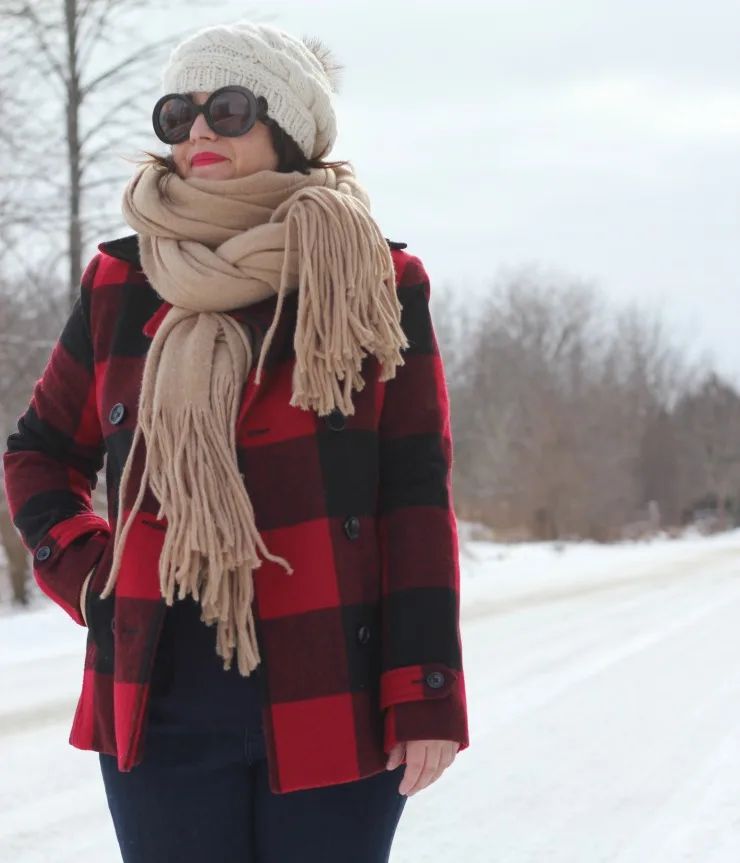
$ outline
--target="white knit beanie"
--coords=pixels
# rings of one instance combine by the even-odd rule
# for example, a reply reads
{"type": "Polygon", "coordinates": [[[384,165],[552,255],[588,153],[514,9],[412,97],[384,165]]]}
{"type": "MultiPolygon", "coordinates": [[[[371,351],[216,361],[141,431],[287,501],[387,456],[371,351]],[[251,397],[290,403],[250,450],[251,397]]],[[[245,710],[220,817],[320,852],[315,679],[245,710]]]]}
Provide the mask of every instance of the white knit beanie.
{"type": "Polygon", "coordinates": [[[300,40],[272,26],[247,22],[239,22],[232,25],[213,26],[198,32],[175,48],[163,75],[164,93],[211,92],[226,85],[241,85],[267,100],[269,116],[296,141],[307,158],[321,158],[329,155],[337,136],[337,123],[331,95],[337,90],[339,67],[324,46],[316,40],[300,40]]]}

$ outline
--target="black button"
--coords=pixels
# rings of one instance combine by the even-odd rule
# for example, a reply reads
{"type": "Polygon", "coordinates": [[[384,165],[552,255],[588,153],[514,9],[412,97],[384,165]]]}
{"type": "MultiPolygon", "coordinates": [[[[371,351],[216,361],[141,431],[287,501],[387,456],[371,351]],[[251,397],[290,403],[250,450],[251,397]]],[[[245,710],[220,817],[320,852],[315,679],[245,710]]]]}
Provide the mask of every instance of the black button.
{"type": "Polygon", "coordinates": [[[50,547],[46,546],[41,546],[35,553],[35,557],[38,562],[43,562],[49,559],[52,553],[50,547]]]}
{"type": "Polygon", "coordinates": [[[325,419],[330,430],[339,432],[345,429],[347,422],[346,416],[340,411],[336,409],[329,414],[325,419]]]}
{"type": "Polygon", "coordinates": [[[126,409],[124,405],[120,403],[114,405],[109,414],[109,420],[112,425],[119,425],[123,420],[126,413],[126,409]]]}
{"type": "Polygon", "coordinates": [[[438,671],[436,671],[429,674],[426,679],[427,685],[432,689],[439,689],[443,687],[445,682],[445,678],[444,674],[438,671]]]}
{"type": "Polygon", "coordinates": [[[370,641],[371,636],[371,632],[369,626],[364,625],[359,628],[357,635],[358,640],[360,644],[365,645],[370,641]]]}
{"type": "Polygon", "coordinates": [[[358,518],[353,516],[345,521],[344,528],[346,534],[351,540],[355,540],[359,538],[361,526],[358,518]]]}

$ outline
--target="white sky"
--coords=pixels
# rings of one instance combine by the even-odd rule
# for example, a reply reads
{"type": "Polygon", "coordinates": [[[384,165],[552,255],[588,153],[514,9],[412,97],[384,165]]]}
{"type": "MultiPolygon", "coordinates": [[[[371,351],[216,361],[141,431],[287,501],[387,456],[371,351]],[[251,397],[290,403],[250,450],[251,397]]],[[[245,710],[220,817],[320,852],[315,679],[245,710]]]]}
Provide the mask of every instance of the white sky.
{"type": "MultiPolygon", "coordinates": [[[[682,340],[713,351],[722,369],[740,379],[740,295],[738,291],[740,204],[740,2],[736,0],[546,0],[271,0],[250,8],[230,0],[217,9],[189,10],[193,27],[250,16],[266,18],[296,35],[313,34],[325,41],[346,67],[339,108],[341,133],[334,156],[351,159],[372,196],[375,215],[387,237],[404,240],[425,262],[434,283],[477,297],[501,269],[535,264],[594,280],[615,300],[638,298],[663,312],[682,340]]],[[[191,23],[180,16],[178,29],[191,23]]]]}

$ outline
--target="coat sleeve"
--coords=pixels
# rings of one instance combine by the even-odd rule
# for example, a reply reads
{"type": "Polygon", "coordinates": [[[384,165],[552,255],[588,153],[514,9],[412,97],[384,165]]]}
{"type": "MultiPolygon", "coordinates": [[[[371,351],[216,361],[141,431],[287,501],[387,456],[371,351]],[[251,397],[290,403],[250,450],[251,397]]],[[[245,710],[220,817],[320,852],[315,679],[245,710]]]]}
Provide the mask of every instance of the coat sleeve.
{"type": "Polygon", "coordinates": [[[468,744],[468,728],[459,621],[460,576],[457,528],[451,490],[452,450],[449,401],[443,366],[430,314],[428,278],[420,261],[404,254],[398,292],[402,307],[402,325],[410,344],[395,378],[386,384],[380,423],[380,478],[379,525],[383,572],[383,667],[381,679],[381,705],[385,712],[385,751],[400,742],[434,739],[458,741],[464,749],[468,744]]]}
{"type": "Polygon", "coordinates": [[[93,512],[91,494],[103,463],[104,443],[96,404],[95,371],[90,324],[90,297],[98,262],[97,256],[85,271],[79,296],[41,377],[35,386],[30,404],[18,423],[17,431],[9,437],[3,459],[5,488],[12,518],[34,560],[34,575],[41,589],[81,625],[80,595],[85,578],[101,557],[110,535],[109,522],[93,512]]]}

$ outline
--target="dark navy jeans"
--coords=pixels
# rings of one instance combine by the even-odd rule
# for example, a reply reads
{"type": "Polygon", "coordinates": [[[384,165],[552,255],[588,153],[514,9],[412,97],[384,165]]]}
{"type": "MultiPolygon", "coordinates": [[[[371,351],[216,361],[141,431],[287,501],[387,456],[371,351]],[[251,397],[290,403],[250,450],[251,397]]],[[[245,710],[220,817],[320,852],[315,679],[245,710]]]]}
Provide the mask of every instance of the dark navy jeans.
{"type": "Polygon", "coordinates": [[[129,773],[119,773],[114,757],[100,756],[109,805],[124,863],[386,863],[405,800],[397,793],[403,768],[345,785],[278,795],[269,790],[263,737],[227,732],[205,734],[156,731],[149,738],[150,747],[144,762],[129,773]]]}
{"type": "Polygon", "coordinates": [[[105,789],[124,863],[386,863],[405,800],[398,792],[404,768],[350,784],[277,795],[269,790],[265,744],[260,721],[258,678],[242,678],[235,672],[225,672],[215,653],[215,634],[200,623],[194,603],[177,603],[166,625],[159,658],[158,689],[153,696],[143,762],[128,773],[120,773],[114,757],[100,756],[105,789]]]}

